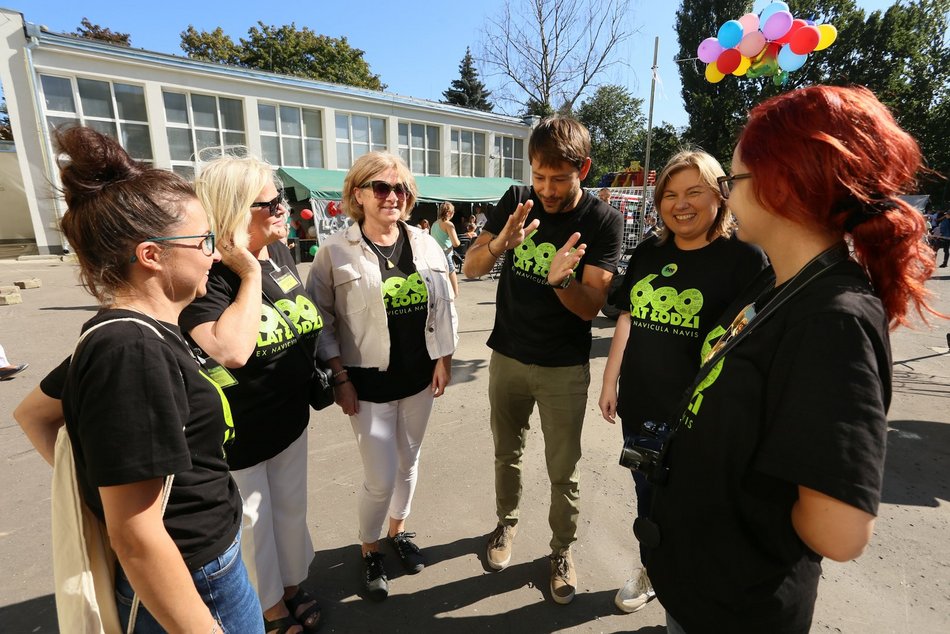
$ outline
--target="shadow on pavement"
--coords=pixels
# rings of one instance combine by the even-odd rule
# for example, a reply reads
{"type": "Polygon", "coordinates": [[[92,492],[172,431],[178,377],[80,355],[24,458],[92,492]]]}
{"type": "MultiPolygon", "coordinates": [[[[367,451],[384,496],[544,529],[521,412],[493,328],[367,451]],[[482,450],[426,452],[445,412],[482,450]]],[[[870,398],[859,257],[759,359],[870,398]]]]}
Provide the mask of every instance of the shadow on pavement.
{"type": "Polygon", "coordinates": [[[480,370],[487,369],[487,361],[484,359],[462,359],[455,356],[452,360],[452,379],[451,384],[455,385],[475,381],[480,370]]]}
{"type": "MultiPolygon", "coordinates": [[[[390,574],[391,594],[384,602],[376,603],[361,597],[361,564],[358,544],[316,552],[306,585],[312,588],[324,606],[325,632],[436,632],[456,633],[507,632],[552,632],[595,622],[600,618],[617,614],[613,604],[614,591],[580,592],[569,606],[555,606],[547,595],[550,570],[548,557],[542,557],[530,562],[515,564],[500,572],[487,572],[401,595],[399,588],[404,579],[395,556],[384,546],[387,570],[390,574]],[[535,601],[500,614],[477,614],[479,602],[508,592],[521,591],[527,587],[535,594],[535,601]]],[[[424,548],[430,568],[452,559],[483,552],[487,534],[424,548]]],[[[648,627],[637,631],[647,633],[665,632],[663,627],[648,627]]],[[[485,569],[484,554],[478,556],[485,569]]]]}
{"type": "Polygon", "coordinates": [[[889,426],[882,498],[884,503],[934,507],[938,507],[941,501],[950,501],[950,481],[946,477],[946,466],[950,461],[950,424],[926,421],[899,420],[890,422],[889,426]]]}
{"type": "Polygon", "coordinates": [[[58,627],[54,596],[50,594],[7,606],[0,606],[0,631],[13,633],[51,633],[58,632],[58,627]]]}

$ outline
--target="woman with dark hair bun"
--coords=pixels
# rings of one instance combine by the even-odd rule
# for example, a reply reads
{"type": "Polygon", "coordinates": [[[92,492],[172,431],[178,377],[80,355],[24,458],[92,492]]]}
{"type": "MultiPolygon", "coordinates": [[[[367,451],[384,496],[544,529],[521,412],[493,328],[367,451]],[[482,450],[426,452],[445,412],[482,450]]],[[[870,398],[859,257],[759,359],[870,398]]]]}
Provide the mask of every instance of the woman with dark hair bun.
{"type": "Polygon", "coordinates": [[[823,557],[845,562],[861,555],[872,534],[881,494],[891,380],[889,329],[908,322],[908,311],[937,314],[927,305],[924,283],[934,268],[934,252],[924,243],[924,218],[898,196],[912,190],[922,160],[918,145],[868,89],[814,86],[779,95],[753,108],[734,152],[731,174],[717,180],[739,225],[739,238],[762,247],[772,265],[723,317],[718,338],[704,345],[704,363],[677,415],[652,478],[657,482],[650,517],[637,520],[635,531],[647,550],[647,564],[656,594],[666,608],[669,632],[809,632],[823,557]]]}
{"type": "Polygon", "coordinates": [[[225,461],[225,445],[233,437],[230,410],[222,392],[197,364],[177,325],[181,310],[206,291],[209,268],[219,258],[208,217],[191,186],[175,174],[134,162],[115,141],[89,128],[75,127],[55,134],[67,211],[62,218],[62,230],[79,259],[80,277],[103,308],[85,325],[74,355],[44,379],[13,413],[40,454],[53,465],[58,431],[65,424],[75,461],[76,478],[83,501],[105,526],[117,559],[115,574],[116,601],[123,631],[133,617],[135,598],[142,600],[132,629],[136,632],[263,632],[261,609],[240,556],[241,499],[225,461]]]}

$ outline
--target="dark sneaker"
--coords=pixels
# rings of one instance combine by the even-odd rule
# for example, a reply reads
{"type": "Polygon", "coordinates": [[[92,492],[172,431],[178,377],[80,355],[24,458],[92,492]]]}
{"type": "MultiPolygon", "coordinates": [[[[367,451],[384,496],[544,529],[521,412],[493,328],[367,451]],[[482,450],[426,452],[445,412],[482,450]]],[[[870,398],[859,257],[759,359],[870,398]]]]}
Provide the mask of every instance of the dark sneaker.
{"type": "Polygon", "coordinates": [[[517,533],[517,526],[498,524],[489,537],[487,551],[487,558],[489,566],[495,570],[502,570],[508,566],[511,558],[513,540],[517,533]]]}
{"type": "Polygon", "coordinates": [[[387,540],[398,556],[408,574],[416,574],[422,571],[427,563],[425,557],[421,552],[417,545],[410,540],[416,537],[416,533],[403,531],[392,537],[389,536],[387,540]]]}
{"type": "Polygon", "coordinates": [[[377,552],[370,552],[363,556],[364,572],[364,586],[369,598],[375,601],[383,601],[388,595],[388,579],[383,562],[384,554],[377,552]]]}

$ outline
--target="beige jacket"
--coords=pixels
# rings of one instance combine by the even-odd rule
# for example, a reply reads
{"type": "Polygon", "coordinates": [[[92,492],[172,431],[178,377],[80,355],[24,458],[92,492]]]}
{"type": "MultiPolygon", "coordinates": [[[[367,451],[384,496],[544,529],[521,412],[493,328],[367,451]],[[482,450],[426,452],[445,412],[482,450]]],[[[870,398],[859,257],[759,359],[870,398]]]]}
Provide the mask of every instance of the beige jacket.
{"type": "MultiPolygon", "coordinates": [[[[329,236],[318,250],[307,281],[307,291],[316,303],[324,320],[318,343],[318,355],[324,360],[340,356],[343,364],[348,366],[387,369],[389,364],[390,340],[378,258],[363,239],[359,225],[355,223],[344,231],[329,236]]],[[[414,227],[401,223],[407,232],[415,266],[425,282],[428,292],[428,312],[425,335],[427,351],[432,359],[454,354],[458,339],[458,319],[448,275],[446,258],[440,247],[430,235],[414,227]]]]}

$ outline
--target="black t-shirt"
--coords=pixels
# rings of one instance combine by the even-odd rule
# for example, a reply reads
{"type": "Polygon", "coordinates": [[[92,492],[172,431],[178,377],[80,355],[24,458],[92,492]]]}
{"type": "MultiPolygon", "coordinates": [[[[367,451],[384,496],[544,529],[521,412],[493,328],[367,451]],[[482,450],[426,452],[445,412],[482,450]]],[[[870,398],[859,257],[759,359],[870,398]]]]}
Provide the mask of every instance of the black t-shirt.
{"type": "MultiPolygon", "coordinates": [[[[669,445],[669,483],[655,488],[651,519],[660,527],[661,543],[646,553],[651,580],[663,605],[688,632],[807,632],[811,624],[822,559],[800,541],[790,522],[799,484],[876,515],[880,498],[886,442],[886,412],[891,396],[891,365],[887,316],[860,266],[851,261],[838,264],[813,281],[731,349],[700,386],[669,445]]],[[[752,298],[744,298],[733,305],[734,311],[752,298]]]]}
{"type": "Polygon", "coordinates": [[[578,281],[582,279],[584,266],[589,265],[614,273],[621,254],[623,219],[617,211],[593,196],[583,195],[579,204],[572,211],[551,214],[544,211],[542,203],[530,186],[512,186],[490,213],[485,231],[498,235],[519,203],[532,199],[534,203],[525,224],[537,218],[541,221],[539,228],[518,247],[506,253],[497,293],[495,323],[487,344],[494,350],[524,363],[552,367],[586,364],[589,360],[591,341],[591,322],[582,319],[563,306],[547,279],[551,259],[574,232],[581,232],[579,243],[587,243],[586,252],[575,271],[578,281]]]}
{"type": "Polygon", "coordinates": [[[413,262],[413,255],[405,228],[400,225],[400,233],[392,257],[387,260],[384,254],[364,236],[371,250],[379,254],[383,298],[386,308],[388,328],[390,337],[390,363],[386,371],[381,371],[377,368],[348,367],[348,376],[353,383],[360,400],[382,403],[398,400],[416,394],[431,383],[435,362],[429,356],[425,339],[425,330],[428,313],[428,291],[413,262]],[[392,262],[394,268],[389,268],[387,262],[392,262]]]}
{"type": "Polygon", "coordinates": [[[609,299],[610,303],[630,315],[630,332],[621,367],[618,394],[618,414],[622,419],[624,436],[636,433],[644,420],[670,421],[677,412],[672,412],[699,368],[701,349],[714,325],[723,312],[767,264],[763,251],[736,238],[721,237],[700,249],[682,251],[671,237],[662,244],[654,236],[639,244],[631,256],[625,276],[616,296],[609,299]]]}
{"type": "MultiPolygon", "coordinates": [[[[309,385],[313,372],[313,357],[316,338],[323,321],[315,304],[306,292],[289,251],[281,242],[268,245],[270,260],[261,262],[263,295],[261,306],[261,323],[255,351],[242,368],[217,368],[211,374],[223,388],[231,404],[235,426],[235,442],[228,448],[228,462],[232,469],[248,468],[277,455],[298,438],[309,423],[309,385]]],[[[235,299],[240,287],[240,277],[220,262],[213,265],[209,275],[207,295],[197,299],[182,312],[179,322],[186,334],[200,324],[218,320],[235,299]]]]}
{"type": "Polygon", "coordinates": [[[138,323],[126,321],[107,324],[90,333],[80,344],[78,355],[55,368],[40,384],[44,394],[62,400],[67,429],[73,446],[79,487],[88,506],[101,519],[105,520],[98,488],[139,482],[174,474],[173,486],[163,520],[166,528],[179,549],[188,568],[193,571],[221,554],[233,542],[241,522],[241,499],[236,485],[229,474],[223,445],[233,432],[226,398],[210,378],[200,370],[175,325],[161,323],[133,311],[111,310],[102,312],[84,325],[83,331],[96,324],[119,318],[134,318],[153,325],[161,335],[138,323]]]}

